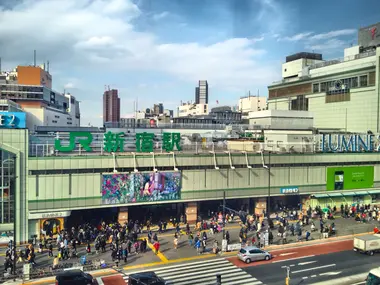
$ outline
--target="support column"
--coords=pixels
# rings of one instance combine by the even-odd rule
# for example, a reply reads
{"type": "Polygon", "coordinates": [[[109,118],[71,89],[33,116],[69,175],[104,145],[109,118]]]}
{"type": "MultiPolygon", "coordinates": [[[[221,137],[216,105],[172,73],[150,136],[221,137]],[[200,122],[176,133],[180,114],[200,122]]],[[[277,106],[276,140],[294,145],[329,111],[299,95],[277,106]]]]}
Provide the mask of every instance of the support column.
{"type": "Polygon", "coordinates": [[[185,207],[185,211],[187,223],[191,224],[195,224],[197,220],[197,208],[198,210],[197,203],[195,202],[190,202],[192,203],[187,203],[185,207]]]}
{"type": "Polygon", "coordinates": [[[126,222],[128,222],[128,207],[120,207],[119,209],[118,218],[118,222],[122,225],[126,222]]]}

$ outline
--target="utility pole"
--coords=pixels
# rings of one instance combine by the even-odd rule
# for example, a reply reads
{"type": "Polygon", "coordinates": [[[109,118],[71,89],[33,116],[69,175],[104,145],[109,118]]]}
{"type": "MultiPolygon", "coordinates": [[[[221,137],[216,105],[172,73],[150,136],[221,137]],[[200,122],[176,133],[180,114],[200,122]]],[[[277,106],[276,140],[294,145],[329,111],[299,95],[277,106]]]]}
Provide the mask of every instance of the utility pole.
{"type": "Polygon", "coordinates": [[[269,223],[270,217],[270,208],[271,190],[271,153],[269,150],[268,155],[268,169],[267,167],[268,173],[268,196],[267,213],[268,221],[269,223]]]}
{"type": "Polygon", "coordinates": [[[226,194],[224,189],[223,194],[223,215],[222,213],[223,217],[223,239],[225,239],[225,215],[226,199],[226,194]]]}

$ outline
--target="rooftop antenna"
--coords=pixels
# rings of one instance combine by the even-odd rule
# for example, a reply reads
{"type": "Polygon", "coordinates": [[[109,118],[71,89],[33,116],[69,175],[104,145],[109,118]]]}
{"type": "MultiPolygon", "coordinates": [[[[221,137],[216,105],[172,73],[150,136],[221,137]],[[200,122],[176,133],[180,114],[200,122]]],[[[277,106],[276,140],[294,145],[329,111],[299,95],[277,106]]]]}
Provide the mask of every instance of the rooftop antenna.
{"type": "Polygon", "coordinates": [[[257,92],[259,98],[260,96],[260,89],[258,89],[258,94],[257,92]]]}
{"type": "Polygon", "coordinates": [[[47,71],[49,74],[49,67],[50,63],[48,59],[47,64],[47,71]]]}
{"type": "Polygon", "coordinates": [[[34,50],[34,67],[36,67],[36,50],[34,50]]]}
{"type": "Polygon", "coordinates": [[[1,63],[1,56],[0,59],[0,75],[2,71],[1,66],[2,68],[1,63]]]}
{"type": "Polygon", "coordinates": [[[110,86],[108,84],[108,91],[110,91],[110,86]]]}

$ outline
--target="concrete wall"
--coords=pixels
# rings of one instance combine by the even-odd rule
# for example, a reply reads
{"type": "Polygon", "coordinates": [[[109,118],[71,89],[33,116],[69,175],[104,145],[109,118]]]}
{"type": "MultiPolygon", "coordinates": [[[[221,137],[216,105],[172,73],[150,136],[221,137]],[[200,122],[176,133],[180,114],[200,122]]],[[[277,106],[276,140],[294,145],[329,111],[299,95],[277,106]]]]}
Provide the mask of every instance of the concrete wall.
{"type": "MultiPolygon", "coordinates": [[[[95,157],[69,157],[33,158],[29,159],[29,189],[28,193],[29,205],[29,210],[34,212],[48,210],[55,210],[102,207],[101,200],[101,173],[108,173],[113,171],[113,157],[95,157]],[[55,173],[46,172],[54,169],[55,173]],[[87,171],[92,173],[78,173],[87,171]]],[[[266,196],[268,189],[268,175],[266,170],[262,168],[261,155],[250,154],[247,161],[253,168],[249,170],[246,166],[245,155],[241,154],[232,155],[232,163],[237,169],[231,169],[228,155],[217,155],[216,159],[219,170],[214,169],[213,155],[177,155],[176,160],[176,165],[179,169],[188,168],[207,168],[182,170],[182,190],[181,195],[182,201],[196,201],[210,199],[222,199],[224,189],[228,198],[244,198],[266,196]]],[[[320,164],[325,163],[337,165],[349,163],[353,165],[362,164],[370,165],[378,162],[378,154],[357,154],[271,155],[271,162],[272,166],[271,177],[272,195],[280,195],[280,188],[286,186],[298,186],[301,194],[326,192],[326,167],[320,164]],[[313,162],[319,164],[313,166],[313,162]]],[[[120,172],[128,172],[133,171],[133,159],[130,155],[116,158],[116,165],[120,172]]],[[[141,155],[137,157],[137,167],[142,172],[152,171],[152,156],[141,155]]],[[[159,171],[164,168],[169,171],[173,164],[172,157],[168,155],[156,156],[155,164],[159,171]]],[[[380,165],[375,164],[375,181],[380,181],[380,165]]],[[[380,183],[375,182],[375,187],[380,187],[380,183]]]]}
{"type": "MultiPolygon", "coordinates": [[[[4,150],[13,154],[16,156],[16,183],[15,187],[16,195],[15,211],[16,215],[16,242],[24,242],[28,240],[28,222],[26,218],[28,209],[28,196],[27,198],[28,181],[27,177],[28,171],[27,159],[28,155],[28,131],[24,129],[19,129],[15,130],[9,129],[0,129],[0,149],[4,150]]],[[[13,224],[0,224],[0,231],[13,229],[13,224]]]]}

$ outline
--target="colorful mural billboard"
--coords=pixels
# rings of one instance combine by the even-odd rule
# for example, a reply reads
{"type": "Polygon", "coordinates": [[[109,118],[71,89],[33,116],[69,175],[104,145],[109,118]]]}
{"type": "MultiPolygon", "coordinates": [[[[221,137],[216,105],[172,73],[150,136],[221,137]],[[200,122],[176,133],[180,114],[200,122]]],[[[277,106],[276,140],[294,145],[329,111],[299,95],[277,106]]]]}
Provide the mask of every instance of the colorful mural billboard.
{"type": "Polygon", "coordinates": [[[113,174],[103,174],[102,179],[102,204],[118,204],[142,202],[149,202],[171,200],[176,200],[180,199],[181,183],[181,172],[153,172],[151,173],[135,173],[113,174]]]}

